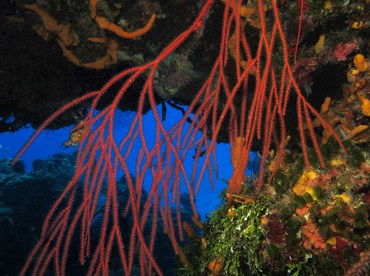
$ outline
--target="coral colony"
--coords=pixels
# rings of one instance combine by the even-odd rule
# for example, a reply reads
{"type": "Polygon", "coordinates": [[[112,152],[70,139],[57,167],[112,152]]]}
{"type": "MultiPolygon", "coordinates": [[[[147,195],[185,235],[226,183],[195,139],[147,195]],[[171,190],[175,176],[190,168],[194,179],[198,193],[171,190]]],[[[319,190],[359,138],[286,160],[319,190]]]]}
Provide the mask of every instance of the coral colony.
{"type": "MultiPolygon", "coordinates": [[[[341,201],[341,208],[335,209],[336,214],[345,214],[348,203],[352,200],[341,190],[334,198],[328,193],[333,191],[331,179],[342,174],[348,164],[334,156],[329,169],[322,144],[336,144],[336,152],[348,150],[333,127],[346,122],[337,119],[329,97],[319,113],[309,102],[300,87],[311,84],[310,76],[320,64],[342,61],[359,47],[353,42],[343,42],[330,51],[324,50],[325,35],[321,35],[314,49],[315,57],[298,59],[298,53],[304,30],[311,30],[312,18],[303,15],[311,1],[248,1],[222,0],[222,4],[215,0],[204,0],[199,3],[199,14],[188,27],[164,47],[152,61],[124,70],[113,77],[99,90],[89,92],[65,105],[49,117],[37,130],[15,157],[12,164],[17,161],[42,131],[62,114],[83,103],[90,102],[90,108],[83,121],[73,129],[68,145],[78,145],[78,152],[74,176],[46,215],[40,238],[24,264],[21,275],[41,275],[51,269],[58,275],[65,275],[70,259],[71,243],[78,238],[79,248],[78,259],[81,266],[86,266],[87,274],[109,275],[112,254],[119,254],[122,270],[125,275],[133,274],[134,261],[140,264],[141,275],[162,274],[154,253],[157,231],[162,231],[168,235],[175,253],[186,267],[190,263],[178,242],[183,240],[183,227],[188,236],[195,236],[187,222],[183,223],[180,211],[180,196],[182,191],[187,190],[195,224],[203,230],[195,206],[194,198],[205,175],[210,174],[210,184],[214,185],[217,168],[215,149],[222,126],[227,124],[233,172],[226,191],[226,209],[218,212],[225,217],[222,221],[212,218],[209,223],[216,223],[213,229],[218,229],[231,237],[254,239],[255,243],[246,243],[246,248],[260,249],[260,238],[266,234],[269,241],[265,255],[250,252],[231,255],[248,258],[243,265],[228,262],[225,252],[209,249],[212,243],[227,241],[220,239],[201,239],[203,250],[208,251],[208,269],[215,275],[227,270],[234,276],[242,270],[258,274],[266,263],[253,262],[261,256],[268,256],[272,270],[285,269],[274,257],[284,243],[292,246],[300,241],[287,239],[286,231],[292,235],[301,229],[304,249],[313,253],[286,257],[285,261],[300,257],[309,259],[316,254],[328,252],[327,247],[355,245],[354,241],[334,222],[328,226],[325,238],[315,223],[320,219],[328,218],[335,220],[334,209],[328,205],[341,201]],[[218,55],[214,57],[212,68],[181,118],[171,129],[165,129],[156,100],[154,85],[157,68],[189,38],[202,36],[207,30],[207,19],[217,3],[223,10],[219,31],[218,55]],[[116,124],[115,112],[126,93],[134,85],[141,84],[136,112],[126,136],[119,138],[113,136],[116,124]],[[302,156],[301,171],[294,171],[286,157],[292,154],[286,150],[290,137],[286,119],[290,116],[288,108],[292,101],[296,107],[296,139],[302,156]],[[298,19],[296,32],[289,34],[290,44],[279,12],[287,2],[294,2],[298,19]],[[259,175],[252,181],[245,176],[251,150],[257,140],[261,145],[261,162],[259,175]],[[143,121],[144,107],[148,102],[156,122],[155,144],[150,146],[144,134],[143,121]],[[106,199],[98,242],[93,245],[91,230],[99,199],[103,193],[106,199]],[[285,187],[280,181],[291,176],[297,178],[293,190],[296,196],[282,197],[281,202],[289,207],[296,206],[292,211],[271,207],[277,200],[273,195],[287,193],[289,186],[285,187]],[[124,203],[118,201],[117,175],[124,173],[130,198],[124,203]],[[136,160],[137,171],[134,176],[129,173],[128,162],[132,162],[132,148],[135,143],[142,145],[136,160]],[[115,97],[103,109],[95,111],[105,95],[114,92],[115,97]],[[120,224],[121,213],[132,216],[132,227],[125,227],[120,224]],[[193,170],[187,171],[184,165],[185,160],[193,155],[193,170]],[[145,198],[143,182],[149,178],[153,182],[145,198]],[[251,27],[258,31],[258,35],[251,38],[245,28],[251,27]],[[298,216],[297,225],[286,226],[285,221],[298,216]],[[80,182],[83,187],[82,197],[77,198],[76,193],[80,182]],[[317,134],[322,129],[324,134],[321,142],[317,134]],[[123,236],[129,236],[128,244],[123,243],[123,236]],[[231,219],[232,228],[224,224],[231,219]],[[173,205],[178,214],[173,216],[173,205]],[[289,205],[287,199],[296,203],[289,205]],[[271,191],[272,184],[276,192],[271,191]]],[[[78,41],[67,25],[61,25],[36,4],[26,4],[25,8],[41,17],[45,26],[37,31],[43,35],[53,34],[64,54],[75,65],[90,68],[102,68],[117,62],[117,42],[106,38],[91,38],[90,42],[107,44],[107,55],[97,61],[84,63],[68,49],[78,41]]],[[[142,28],[129,32],[99,14],[99,0],[90,0],[90,16],[104,32],[111,32],[122,38],[129,39],[145,36],[157,23],[156,14],[152,14],[142,28]]],[[[355,56],[352,78],[355,84],[367,71],[368,61],[362,56],[355,56]]],[[[351,96],[369,117],[369,94],[357,93],[351,96]]],[[[365,121],[356,134],[350,125],[348,132],[350,138],[367,129],[365,121]]],[[[347,216],[366,214],[363,208],[359,211],[354,207],[347,216]]],[[[300,262],[288,265],[289,271],[298,271],[300,262]]],[[[339,261],[345,263],[342,249],[336,249],[339,261]]],[[[333,9],[331,1],[325,1],[325,12],[333,9]]],[[[357,225],[346,226],[346,232],[354,232],[357,225]]],[[[185,75],[182,82],[188,83],[191,75],[185,75]]],[[[183,72],[173,59],[171,65],[183,72]]],[[[364,164],[360,174],[365,174],[368,169],[364,164]]],[[[357,252],[365,249],[357,246],[357,252]]],[[[347,122],[352,121],[348,114],[347,122]]]]}

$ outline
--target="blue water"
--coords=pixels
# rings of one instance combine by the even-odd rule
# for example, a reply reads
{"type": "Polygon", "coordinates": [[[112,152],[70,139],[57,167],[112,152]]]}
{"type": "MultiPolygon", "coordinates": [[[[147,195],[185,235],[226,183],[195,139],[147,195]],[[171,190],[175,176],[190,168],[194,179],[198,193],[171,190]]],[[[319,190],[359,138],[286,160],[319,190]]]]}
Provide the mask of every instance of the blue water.
{"type": "MultiPolygon", "coordinates": [[[[218,197],[220,193],[226,186],[223,180],[227,180],[231,177],[232,171],[230,160],[229,144],[217,144],[218,179],[215,182],[215,186],[213,192],[211,188],[208,173],[204,177],[196,198],[197,209],[202,219],[211,211],[217,208],[220,202],[218,197]]],[[[73,126],[55,130],[47,130],[43,131],[21,158],[24,162],[27,171],[32,171],[32,162],[36,159],[47,159],[56,153],[71,153],[77,150],[77,147],[64,147],[63,143],[69,139],[69,133],[73,126]]],[[[13,132],[8,132],[0,134],[0,159],[5,158],[13,158],[17,152],[32,134],[35,130],[29,127],[13,132]]],[[[122,137],[130,125],[131,121],[135,115],[133,112],[117,112],[117,120],[119,123],[115,124],[115,137],[122,137]]],[[[144,117],[144,130],[148,145],[154,144],[154,140],[155,122],[152,113],[148,112],[144,117]]],[[[167,111],[166,119],[163,123],[167,130],[183,116],[180,112],[169,107],[167,111]]],[[[188,171],[192,170],[193,160],[190,156],[185,162],[185,167],[188,171]]],[[[133,161],[128,163],[130,170],[134,174],[136,166],[134,155],[133,156],[133,161]]],[[[138,152],[140,148],[139,142],[134,145],[134,152],[138,152]]],[[[151,186],[150,180],[144,184],[147,189],[151,186]]],[[[253,172],[253,168],[247,170],[246,174],[251,175],[253,172]]],[[[252,153],[252,160],[257,154],[252,153]]],[[[158,110],[160,113],[160,106],[158,110]]]]}

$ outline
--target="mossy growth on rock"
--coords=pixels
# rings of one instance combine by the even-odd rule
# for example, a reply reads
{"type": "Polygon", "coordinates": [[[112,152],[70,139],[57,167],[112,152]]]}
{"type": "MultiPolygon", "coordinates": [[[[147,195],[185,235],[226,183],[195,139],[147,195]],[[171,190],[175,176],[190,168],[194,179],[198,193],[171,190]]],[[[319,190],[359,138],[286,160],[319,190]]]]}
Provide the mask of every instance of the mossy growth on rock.
{"type": "Polygon", "coordinates": [[[327,163],[324,169],[312,164],[311,171],[306,171],[302,161],[298,154],[286,157],[285,167],[278,170],[273,181],[262,190],[256,190],[251,183],[243,188],[241,194],[232,194],[226,189],[222,196],[224,203],[220,208],[212,213],[205,224],[201,237],[193,238],[192,243],[185,251],[190,262],[188,266],[180,270],[186,275],[245,275],[342,275],[359,260],[360,254],[370,248],[370,226],[369,222],[370,208],[370,162],[361,148],[346,144],[347,156],[342,153],[332,141],[321,148],[327,163]]]}

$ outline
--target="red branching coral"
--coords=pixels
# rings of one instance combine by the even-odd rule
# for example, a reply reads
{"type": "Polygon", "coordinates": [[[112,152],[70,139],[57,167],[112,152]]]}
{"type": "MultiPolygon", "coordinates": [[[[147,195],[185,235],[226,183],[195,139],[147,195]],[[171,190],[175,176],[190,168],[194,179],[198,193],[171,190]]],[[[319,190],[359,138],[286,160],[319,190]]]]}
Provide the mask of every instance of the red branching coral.
{"type": "MultiPolygon", "coordinates": [[[[65,275],[71,241],[76,228],[80,229],[80,245],[79,260],[82,265],[88,264],[88,275],[96,274],[109,275],[110,259],[114,247],[118,249],[124,274],[132,275],[134,255],[138,254],[142,275],[150,275],[154,269],[157,274],[163,275],[153,255],[158,216],[162,216],[164,232],[168,234],[176,254],[180,254],[177,240],[182,238],[180,207],[181,185],[185,184],[195,217],[197,216],[194,199],[203,178],[208,170],[212,185],[215,172],[215,149],[221,126],[228,117],[230,144],[235,145],[237,140],[243,141],[242,146],[238,151],[238,165],[234,169],[234,176],[230,185],[232,192],[238,193],[243,185],[245,169],[249,161],[248,156],[254,140],[258,139],[263,144],[260,173],[256,186],[262,188],[265,163],[272,145],[273,137],[278,152],[273,172],[277,169],[283,158],[286,135],[285,119],[290,95],[296,97],[299,133],[307,172],[310,168],[307,147],[307,139],[304,127],[307,129],[322,166],[324,162],[312,124],[311,114],[341,143],[333,129],[307,101],[300,89],[290,65],[289,51],[285,34],[280,20],[277,0],[271,1],[270,13],[272,17],[272,25],[266,23],[266,1],[259,0],[254,4],[253,17],[248,20],[261,30],[256,52],[251,50],[249,39],[243,27],[242,17],[250,7],[243,7],[243,1],[224,0],[222,24],[220,31],[219,53],[207,78],[180,121],[167,131],[163,125],[156,105],[153,87],[153,79],[160,63],[178,48],[182,43],[203,26],[205,18],[214,4],[214,0],[207,0],[190,26],[165,47],[154,60],[143,65],[125,70],[115,76],[99,90],[88,93],[64,106],[47,119],[15,157],[14,162],[19,158],[40,132],[61,114],[74,106],[86,101],[92,101],[89,112],[79,128],[84,128],[78,152],[75,175],[47,214],[39,241],[29,256],[21,272],[22,276],[31,271],[36,275],[41,275],[52,265],[56,275],[65,275]],[[115,113],[121,100],[131,86],[141,77],[145,79],[141,91],[136,113],[126,136],[119,140],[114,137],[115,113]],[[105,193],[106,200],[98,245],[92,248],[91,235],[92,219],[96,213],[98,197],[105,193]],[[143,113],[145,100],[148,100],[156,122],[155,145],[150,147],[143,129],[143,113]],[[122,206],[118,206],[116,178],[119,173],[124,173],[131,199],[122,206]],[[120,229],[118,208],[133,213],[133,225],[131,229],[120,229]],[[139,143],[141,148],[135,161],[138,168],[134,179],[131,175],[128,168],[134,143],[139,143]],[[114,100],[105,108],[95,114],[95,109],[105,95],[117,88],[114,100]],[[186,171],[183,160],[197,148],[192,172],[186,171]],[[273,57],[276,45],[280,46],[283,64],[278,73],[273,57]],[[144,202],[141,206],[144,179],[151,178],[153,183],[144,202]],[[250,74],[254,74],[255,82],[253,97],[247,97],[247,88],[250,81],[250,74]],[[242,93],[241,112],[236,110],[234,101],[237,93],[242,93]],[[177,231],[171,213],[171,200],[175,203],[177,211],[177,231]],[[83,182],[83,198],[77,201],[76,190],[79,181],[83,182]],[[124,248],[122,232],[130,236],[129,248],[124,248]],[[234,82],[229,81],[230,67],[235,71],[234,82]],[[146,227],[150,229],[149,239],[145,238],[143,232],[146,227]],[[219,98],[226,98],[225,106],[219,107],[219,98]],[[198,162],[204,150],[204,163],[198,162]],[[184,128],[193,112],[191,123],[184,128]],[[106,178],[107,186],[103,188],[103,183],[106,178]],[[199,130],[204,134],[199,136],[199,130]]],[[[322,242],[316,239],[313,249],[322,250],[322,242]]],[[[308,225],[305,234],[313,236],[316,232],[308,225]]],[[[299,1],[302,11],[304,1],[299,1]]]]}

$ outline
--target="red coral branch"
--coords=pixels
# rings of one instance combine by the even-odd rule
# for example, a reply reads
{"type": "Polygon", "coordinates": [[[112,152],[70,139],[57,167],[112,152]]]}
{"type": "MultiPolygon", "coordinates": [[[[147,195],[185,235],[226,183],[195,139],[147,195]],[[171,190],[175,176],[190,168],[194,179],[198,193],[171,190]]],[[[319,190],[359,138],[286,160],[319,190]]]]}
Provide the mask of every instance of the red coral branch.
{"type": "Polygon", "coordinates": [[[54,262],[55,275],[65,275],[70,244],[77,226],[81,227],[79,261],[83,266],[88,258],[88,274],[109,274],[109,263],[114,245],[118,248],[123,270],[129,276],[132,272],[135,251],[139,253],[139,258],[142,275],[149,275],[154,270],[157,274],[163,275],[153,255],[158,216],[162,217],[164,230],[170,238],[175,253],[180,255],[177,239],[182,239],[180,204],[181,183],[185,183],[195,218],[198,219],[194,199],[204,175],[208,172],[213,186],[213,178],[217,172],[217,162],[215,155],[217,139],[225,119],[229,117],[231,153],[237,160],[230,183],[231,192],[240,192],[245,180],[245,173],[253,143],[256,138],[263,143],[261,168],[257,186],[262,189],[265,161],[275,139],[278,149],[278,156],[274,171],[282,161],[286,136],[285,120],[290,93],[295,94],[297,101],[298,124],[306,166],[309,171],[309,163],[303,121],[307,122],[310,136],[323,166],[323,159],[312,126],[310,114],[318,118],[324,127],[330,130],[341,145],[339,138],[331,127],[302,95],[290,65],[287,43],[280,21],[277,3],[271,0],[274,20],[270,31],[265,21],[266,6],[263,0],[257,2],[258,21],[253,23],[261,28],[257,51],[254,57],[240,17],[242,1],[226,0],[224,9],[219,53],[207,78],[181,119],[169,130],[164,129],[156,104],[153,88],[153,79],[160,63],[173,52],[193,33],[200,29],[213,4],[213,0],[207,0],[191,26],[176,37],[152,62],[125,70],[114,77],[101,89],[87,94],[64,106],[48,118],[15,157],[13,163],[21,156],[42,130],[60,115],[76,105],[88,100],[92,100],[90,111],[79,128],[84,128],[78,152],[75,175],[47,214],[39,241],[29,256],[20,275],[31,271],[35,274],[41,274],[54,262]],[[135,81],[141,77],[147,79],[141,89],[136,115],[125,137],[120,140],[114,138],[115,113],[122,98],[135,81]],[[149,146],[143,130],[143,116],[144,104],[148,99],[156,124],[154,147],[149,146]],[[97,211],[98,198],[105,194],[106,200],[98,245],[91,248],[91,227],[97,211]],[[130,199],[119,207],[116,177],[120,171],[125,175],[130,199]],[[96,114],[95,110],[102,97],[117,84],[121,84],[113,100],[107,107],[96,114]],[[277,80],[273,56],[277,43],[281,46],[284,64],[281,69],[281,79],[277,80]],[[128,164],[135,143],[140,143],[141,147],[136,163],[137,168],[135,180],[130,174],[128,164]],[[125,215],[132,214],[133,224],[132,229],[121,229],[119,223],[120,209],[125,215]],[[197,148],[193,169],[189,174],[184,167],[184,162],[193,148],[197,148]],[[249,76],[254,73],[256,81],[253,97],[248,99],[249,76]],[[146,178],[152,178],[152,184],[143,205],[143,183],[146,178]],[[227,68],[233,61],[235,68],[235,84],[229,81],[227,68]],[[82,200],[77,200],[75,192],[80,180],[83,184],[82,200]],[[176,205],[178,231],[176,231],[171,209],[172,202],[176,205]],[[240,92],[244,96],[240,105],[242,114],[237,114],[236,97],[240,92]],[[150,238],[145,240],[143,231],[149,222],[151,227],[150,238]],[[129,247],[125,248],[122,237],[123,231],[130,236],[129,247]],[[205,151],[204,162],[200,164],[201,149],[205,151]],[[222,98],[227,99],[222,107],[218,101],[222,98]],[[277,124],[280,128],[280,136],[275,133],[277,124]],[[192,112],[192,122],[187,124],[192,112]],[[229,59],[229,54],[236,60],[229,59]]]}

